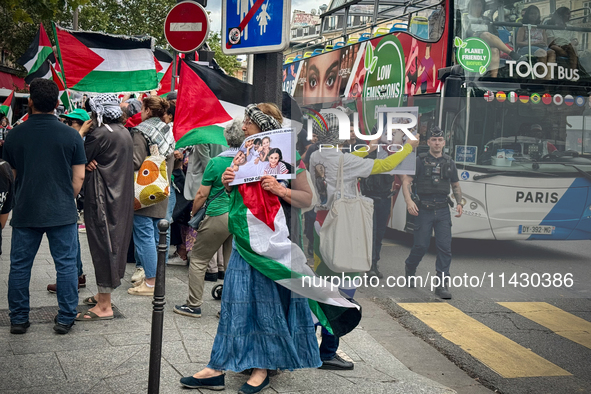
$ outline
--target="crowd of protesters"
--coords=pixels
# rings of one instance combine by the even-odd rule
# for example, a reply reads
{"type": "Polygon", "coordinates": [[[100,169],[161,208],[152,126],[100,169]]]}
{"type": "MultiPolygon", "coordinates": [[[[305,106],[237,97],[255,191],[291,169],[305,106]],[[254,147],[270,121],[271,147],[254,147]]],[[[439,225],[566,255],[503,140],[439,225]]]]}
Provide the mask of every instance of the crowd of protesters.
{"type": "MultiPolygon", "coordinates": [[[[250,371],[250,377],[239,392],[256,393],[269,386],[269,371],[306,368],[353,369],[353,364],[337,355],[339,338],[323,328],[320,348],[316,339],[316,328],[307,299],[293,296],[290,291],[253,267],[233,242],[232,212],[244,201],[235,197],[236,189],[229,185],[235,177],[231,164],[245,137],[283,127],[285,117],[276,105],[268,103],[247,106],[243,119],[235,119],[226,126],[224,133],[228,146],[203,144],[176,151],[173,133],[176,98],[174,92],[167,97],[150,96],[141,100],[125,97],[121,100],[114,94],[102,94],[87,99],[85,107],[62,116],[63,123],[53,114],[58,102],[58,86],[50,80],[36,79],[30,85],[30,119],[7,134],[0,166],[0,220],[3,228],[12,207],[12,244],[8,294],[12,334],[25,334],[29,325],[29,284],[32,265],[43,235],[47,235],[57,274],[57,282],[48,286],[48,290],[56,293],[59,307],[54,329],[58,334],[68,334],[75,322],[113,319],[111,293],[121,285],[127,263],[137,264],[127,293],[138,296],[153,296],[157,264],[158,222],[164,218],[174,223],[169,232],[170,264],[188,265],[188,296],[185,303],[174,307],[174,312],[188,317],[200,317],[205,280],[225,279],[218,330],[207,367],[193,375],[180,380],[186,388],[224,389],[224,371],[250,371]],[[83,199],[83,217],[96,278],[97,294],[82,300],[91,307],[86,313],[77,313],[78,289],[86,285],[80,254],[77,197],[83,199]],[[149,184],[160,176],[166,179],[168,192],[155,203],[147,203],[135,190],[141,177],[149,184]],[[197,229],[190,228],[187,221],[207,202],[206,216],[197,229]],[[143,166],[150,157],[161,157],[161,163],[154,175],[143,166]]],[[[271,196],[281,202],[291,242],[304,250],[304,227],[291,225],[302,221],[301,209],[310,208],[315,194],[326,194],[306,218],[322,226],[335,191],[339,162],[344,162],[343,186],[347,197],[356,193],[359,178],[369,178],[393,170],[419,142],[408,142],[401,151],[386,158],[366,157],[374,151],[351,154],[336,150],[322,151],[315,149],[319,144],[339,144],[338,121],[330,116],[324,125],[314,125],[314,138],[296,157],[295,178],[285,182],[266,174],[254,187],[260,188],[259,203],[264,205],[266,196],[271,196]]],[[[389,190],[384,193],[374,192],[373,199],[389,199],[392,178],[378,178],[389,190]]],[[[374,255],[371,275],[382,277],[377,266],[381,238],[373,251],[374,255]]],[[[321,275],[335,274],[319,260],[314,269],[321,275]]],[[[319,246],[308,237],[308,252],[314,252],[319,246]]],[[[343,294],[352,299],[355,289],[342,288],[343,294]]]]}

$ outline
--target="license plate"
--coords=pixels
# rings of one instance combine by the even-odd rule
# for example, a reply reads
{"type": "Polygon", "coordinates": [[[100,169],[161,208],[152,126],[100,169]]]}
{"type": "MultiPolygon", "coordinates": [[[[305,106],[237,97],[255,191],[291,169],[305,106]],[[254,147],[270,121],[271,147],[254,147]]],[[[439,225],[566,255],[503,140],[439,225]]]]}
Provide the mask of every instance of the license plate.
{"type": "Polygon", "coordinates": [[[523,225],[519,225],[519,228],[518,233],[521,234],[532,234],[547,235],[551,235],[553,234],[555,230],[555,226],[539,226],[523,225]]]}

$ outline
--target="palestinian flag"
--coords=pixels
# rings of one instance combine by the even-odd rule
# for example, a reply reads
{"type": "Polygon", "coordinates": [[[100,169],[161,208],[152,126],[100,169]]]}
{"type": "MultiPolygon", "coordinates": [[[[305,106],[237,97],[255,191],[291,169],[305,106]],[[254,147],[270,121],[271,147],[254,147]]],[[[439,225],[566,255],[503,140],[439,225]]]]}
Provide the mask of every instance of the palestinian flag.
{"type": "Polygon", "coordinates": [[[59,91],[59,98],[61,102],[64,106],[66,113],[72,112],[72,106],[70,101],[68,92],[65,85],[60,77],[57,73],[55,69],[51,65],[52,80],[57,84],[59,91]]]}
{"type": "Polygon", "coordinates": [[[355,328],[361,319],[360,307],[342,296],[336,287],[331,290],[331,284],[318,277],[306,263],[306,258],[302,250],[288,239],[288,230],[283,210],[277,196],[262,189],[260,182],[239,185],[232,190],[229,217],[229,230],[233,234],[238,252],[251,266],[272,280],[300,296],[307,298],[311,310],[322,325],[336,336],[343,336],[355,328]]]}
{"type": "Polygon", "coordinates": [[[16,102],[15,92],[13,90],[0,107],[0,112],[2,112],[7,118],[10,126],[12,124],[13,112],[13,108],[16,102]]]}
{"type": "Polygon", "coordinates": [[[214,70],[206,66],[199,65],[194,62],[181,60],[180,78],[173,132],[177,142],[175,146],[179,148],[192,145],[209,143],[227,145],[223,133],[224,126],[235,117],[243,117],[246,106],[253,102],[253,91],[251,85],[229,76],[218,70],[214,70]]]}
{"type": "Polygon", "coordinates": [[[132,37],[90,32],[81,32],[64,29],[54,24],[59,56],[66,85],[69,89],[77,91],[102,93],[137,92],[153,90],[157,88],[158,82],[156,63],[152,50],[153,38],[149,37],[132,37]]]}
{"type": "Polygon", "coordinates": [[[34,78],[43,78],[48,79],[51,75],[50,64],[56,64],[56,60],[52,49],[52,45],[48,37],[42,23],[35,37],[35,38],[26,51],[16,62],[26,68],[28,73],[25,79],[25,83],[30,84],[34,78]]]}
{"type": "Polygon", "coordinates": [[[158,64],[162,68],[157,72],[158,80],[162,80],[163,77],[168,70],[171,65],[172,65],[173,59],[172,55],[167,51],[163,49],[159,48],[155,48],[154,52],[154,56],[158,64]]]}
{"type": "Polygon", "coordinates": [[[28,121],[29,114],[27,113],[17,121],[19,124],[26,121],[27,119],[28,121]]]}
{"type": "Polygon", "coordinates": [[[514,92],[510,92],[508,96],[508,100],[510,103],[514,103],[517,102],[518,98],[518,95],[514,92]]]}

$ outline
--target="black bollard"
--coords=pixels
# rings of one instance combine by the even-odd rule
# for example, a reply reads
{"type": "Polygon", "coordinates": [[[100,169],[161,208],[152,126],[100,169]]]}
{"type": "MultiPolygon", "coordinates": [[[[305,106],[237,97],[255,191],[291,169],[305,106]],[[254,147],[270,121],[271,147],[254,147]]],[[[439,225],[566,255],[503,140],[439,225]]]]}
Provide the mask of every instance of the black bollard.
{"type": "Polygon", "coordinates": [[[148,393],[153,394],[159,393],[159,389],[161,369],[161,361],[163,329],[165,298],[165,257],[167,246],[166,237],[169,226],[169,222],[163,219],[158,222],[159,236],[157,269],[153,303],[152,325],[150,347],[149,378],[148,393]]]}

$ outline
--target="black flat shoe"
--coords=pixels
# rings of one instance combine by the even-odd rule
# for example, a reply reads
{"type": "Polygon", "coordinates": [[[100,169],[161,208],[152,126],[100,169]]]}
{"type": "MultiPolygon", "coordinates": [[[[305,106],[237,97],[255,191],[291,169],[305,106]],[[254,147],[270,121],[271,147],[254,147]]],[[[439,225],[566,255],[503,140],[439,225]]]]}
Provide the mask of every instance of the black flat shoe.
{"type": "Polygon", "coordinates": [[[354,363],[347,361],[343,359],[339,356],[335,354],[335,357],[329,360],[323,361],[323,365],[318,368],[320,369],[335,370],[354,370],[354,363]]]}
{"type": "Polygon", "coordinates": [[[54,320],[55,325],[54,325],[53,329],[57,334],[64,335],[68,333],[71,329],[75,323],[75,321],[73,321],[69,324],[65,324],[57,322],[57,314],[54,320]]]}
{"type": "Polygon", "coordinates": [[[252,394],[259,393],[264,390],[268,388],[269,388],[269,376],[267,376],[263,382],[258,386],[252,386],[247,383],[244,383],[238,392],[240,394],[252,394]]]}
{"type": "Polygon", "coordinates": [[[28,320],[27,322],[18,324],[11,324],[10,333],[13,334],[25,334],[30,326],[30,322],[28,320]]]}
{"type": "Polygon", "coordinates": [[[208,273],[206,272],[204,280],[206,281],[217,282],[218,278],[218,273],[208,273]]]}
{"type": "Polygon", "coordinates": [[[180,382],[184,387],[192,389],[206,389],[220,391],[225,389],[225,374],[217,376],[203,379],[197,379],[192,376],[188,377],[184,377],[180,379],[180,382]]]}

